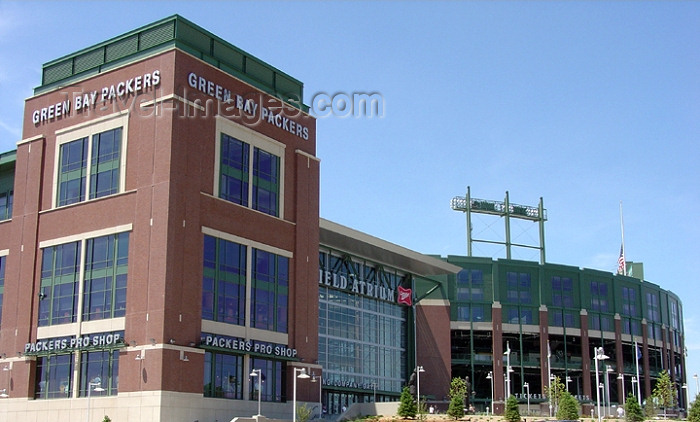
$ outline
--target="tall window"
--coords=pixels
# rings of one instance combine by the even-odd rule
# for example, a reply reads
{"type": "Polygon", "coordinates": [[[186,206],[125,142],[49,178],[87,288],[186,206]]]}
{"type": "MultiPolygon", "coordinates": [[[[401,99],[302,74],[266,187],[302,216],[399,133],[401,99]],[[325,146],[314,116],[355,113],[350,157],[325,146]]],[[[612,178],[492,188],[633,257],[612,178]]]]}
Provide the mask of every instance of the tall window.
{"type": "Polygon", "coordinates": [[[61,354],[57,355],[53,355],[37,357],[35,396],[38,399],[63,398],[71,397],[72,391],[71,381],[73,372],[74,360],[72,354],[61,354]]]}
{"type": "Polygon", "coordinates": [[[72,242],[43,249],[39,311],[39,326],[51,325],[75,322],[77,317],[78,285],[80,267],[79,265],[81,242],[72,242]]]}
{"type": "Polygon", "coordinates": [[[0,191],[0,221],[10,219],[12,215],[13,199],[13,189],[8,191],[0,191]]]}
{"type": "Polygon", "coordinates": [[[529,273],[506,272],[507,286],[507,300],[509,303],[528,304],[532,304],[531,291],[531,277],[529,273]]]}
{"type": "MultiPolygon", "coordinates": [[[[251,361],[251,368],[260,369],[262,374],[262,394],[261,401],[281,402],[284,398],[282,391],[284,371],[283,370],[283,363],[280,361],[258,358],[253,358],[251,361]]],[[[250,399],[257,400],[258,382],[257,378],[251,378],[250,399]]]]}
{"type": "Polygon", "coordinates": [[[222,133],[220,138],[219,187],[218,194],[220,198],[275,216],[280,216],[281,180],[281,160],[279,155],[226,134],[222,133]]]}
{"type": "Polygon", "coordinates": [[[251,327],[280,332],[287,332],[288,294],[288,258],[253,248],[253,256],[254,268],[252,286],[251,327]]]}
{"type": "Polygon", "coordinates": [[[88,395],[89,382],[93,384],[93,391],[97,384],[103,389],[102,395],[117,395],[118,391],[119,353],[119,349],[101,350],[81,353],[81,374],[80,395],[84,397],[88,395]]]}
{"type": "Polygon", "coordinates": [[[43,248],[40,298],[39,307],[39,326],[44,326],[76,322],[79,313],[83,321],[124,316],[126,308],[126,290],[128,263],[128,231],[43,248]],[[78,309],[78,298],[83,294],[83,308],[81,313],[78,309]],[[81,252],[84,248],[86,252],[84,262],[80,262],[81,252]],[[85,282],[80,286],[81,278],[85,282]]]}
{"type": "Polygon", "coordinates": [[[83,308],[83,320],[92,320],[124,316],[126,308],[126,289],[128,262],[128,253],[129,237],[128,233],[121,233],[87,240],[87,246],[85,264],[85,286],[83,308]]]}
{"type": "Polygon", "coordinates": [[[229,240],[205,234],[204,239],[202,314],[202,319],[232,324],[248,326],[259,329],[284,333],[288,332],[288,308],[289,258],[284,256],[229,240]],[[250,312],[246,321],[246,306],[249,300],[250,312]],[[246,297],[246,287],[250,284],[250,297],[246,297]],[[247,268],[247,262],[252,262],[252,268],[247,268]]]}
{"type": "Polygon", "coordinates": [[[58,193],[57,206],[63,206],[83,201],[87,198],[94,199],[113,194],[119,191],[120,179],[122,128],[117,128],[64,143],[60,145],[58,177],[58,193]]]}
{"type": "Polygon", "coordinates": [[[595,311],[604,312],[609,312],[608,299],[608,288],[607,283],[601,282],[592,281],[590,284],[591,290],[591,309],[595,311]]]}
{"type": "Polygon", "coordinates": [[[477,270],[463,269],[456,275],[457,302],[470,302],[457,304],[457,320],[462,321],[485,321],[484,305],[472,303],[483,301],[485,296],[484,291],[483,270],[477,270]]]}
{"type": "Polygon", "coordinates": [[[233,242],[204,235],[204,260],[203,283],[202,314],[203,319],[239,325],[244,325],[245,321],[246,279],[246,246],[233,242]]]}
{"type": "Polygon", "coordinates": [[[243,371],[244,367],[243,360],[243,356],[219,353],[215,353],[207,351],[205,355],[204,382],[204,396],[235,399],[243,399],[243,371]]]}

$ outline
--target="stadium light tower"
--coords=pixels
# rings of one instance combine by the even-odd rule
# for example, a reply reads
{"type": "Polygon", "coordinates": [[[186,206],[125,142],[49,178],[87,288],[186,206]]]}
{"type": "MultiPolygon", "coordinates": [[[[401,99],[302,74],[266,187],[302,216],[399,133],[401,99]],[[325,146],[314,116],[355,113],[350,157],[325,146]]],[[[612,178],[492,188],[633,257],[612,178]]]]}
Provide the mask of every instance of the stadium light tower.
{"type": "Polygon", "coordinates": [[[509,194],[506,190],[504,202],[492,200],[475,199],[471,198],[470,187],[467,187],[466,197],[457,196],[452,198],[451,203],[451,208],[456,211],[460,211],[465,212],[467,220],[467,248],[468,256],[472,256],[472,243],[477,242],[504,245],[506,249],[506,258],[511,259],[511,247],[538,249],[540,252],[540,263],[545,264],[545,254],[544,223],[546,220],[546,211],[543,205],[543,200],[541,197],[538,206],[528,206],[515,204],[511,204],[509,200],[509,194]],[[472,224],[471,217],[472,213],[485,214],[504,217],[505,225],[505,242],[499,241],[472,238],[472,224]],[[521,219],[539,223],[539,245],[516,244],[511,241],[510,218],[521,219]]]}

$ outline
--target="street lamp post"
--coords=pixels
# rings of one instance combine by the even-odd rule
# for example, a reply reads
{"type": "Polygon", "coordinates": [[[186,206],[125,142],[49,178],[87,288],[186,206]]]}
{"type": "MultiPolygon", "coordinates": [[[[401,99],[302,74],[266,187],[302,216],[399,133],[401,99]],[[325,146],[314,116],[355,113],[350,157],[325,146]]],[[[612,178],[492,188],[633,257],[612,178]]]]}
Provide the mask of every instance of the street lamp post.
{"type": "Polygon", "coordinates": [[[686,402],[685,406],[686,410],[686,415],[688,414],[689,410],[690,400],[689,393],[689,389],[687,383],[684,383],[681,388],[686,390],[686,402]]]}
{"type": "Polygon", "coordinates": [[[507,391],[506,399],[510,398],[511,392],[510,375],[511,369],[510,362],[510,358],[511,350],[509,346],[509,342],[507,342],[507,349],[505,353],[503,354],[507,356],[506,377],[506,381],[507,391]]]}
{"type": "Polygon", "coordinates": [[[609,417],[610,414],[611,404],[609,376],[613,371],[611,367],[606,364],[605,377],[605,390],[607,406],[606,407],[606,413],[609,417]]]}
{"type": "Polygon", "coordinates": [[[569,392],[569,388],[568,386],[571,381],[572,383],[572,378],[569,376],[567,376],[565,380],[566,384],[566,391],[569,392]]]}
{"type": "MultiPolygon", "coordinates": [[[[315,374],[312,374],[311,382],[317,382],[317,378],[318,378],[319,386],[319,419],[323,419],[322,398],[322,376],[320,375],[316,376],[315,374]]],[[[376,386],[376,385],[377,384],[373,383],[372,384],[376,386]]]]}
{"type": "Polygon", "coordinates": [[[257,377],[258,385],[257,393],[258,397],[258,408],[257,417],[261,417],[261,406],[262,384],[261,386],[262,378],[261,369],[253,369],[251,372],[250,376],[253,377],[257,377]]]}
{"type": "Polygon", "coordinates": [[[699,388],[698,379],[698,375],[697,373],[693,375],[694,380],[695,378],[696,388],[696,397],[699,393],[700,395],[699,388]]]}
{"type": "Polygon", "coordinates": [[[555,379],[554,375],[550,373],[548,383],[548,396],[549,414],[551,418],[553,414],[553,395],[551,389],[551,382],[555,379]]]}
{"type": "Polygon", "coordinates": [[[306,368],[297,368],[295,367],[293,372],[294,376],[293,387],[293,422],[296,422],[297,411],[296,406],[297,408],[296,400],[297,382],[297,378],[302,379],[309,379],[310,377],[306,372],[306,368]],[[296,374],[299,373],[299,375],[296,374]]]}
{"type": "Polygon", "coordinates": [[[494,387],[493,372],[491,371],[489,371],[488,375],[485,377],[490,380],[491,384],[491,409],[492,415],[494,412],[494,387]]]}
{"type": "Polygon", "coordinates": [[[377,384],[376,382],[372,382],[373,392],[373,402],[376,403],[376,390],[377,384]]]}
{"type": "Polygon", "coordinates": [[[530,398],[529,387],[529,383],[527,382],[526,381],[523,385],[526,390],[527,398],[527,414],[530,415],[530,398]]]}
{"type": "Polygon", "coordinates": [[[601,412],[600,405],[600,387],[599,374],[598,361],[608,359],[608,356],[605,355],[602,347],[595,347],[594,350],[595,372],[596,378],[596,384],[597,388],[596,392],[597,408],[597,414],[598,422],[602,421],[600,410],[601,412]]]}
{"type": "Polygon", "coordinates": [[[549,410],[549,417],[552,417],[552,401],[551,382],[552,378],[551,369],[551,351],[549,341],[547,343],[547,359],[548,381],[548,391],[547,391],[549,410]]]}
{"type": "Polygon", "coordinates": [[[622,373],[620,373],[617,378],[617,379],[621,380],[622,392],[622,401],[623,407],[626,401],[625,390],[624,374],[622,373]]]}
{"type": "Polygon", "coordinates": [[[418,413],[420,414],[421,410],[420,403],[420,373],[425,371],[423,367],[424,366],[417,366],[416,369],[417,380],[416,387],[417,387],[416,391],[417,401],[416,401],[418,413]]]}
{"type": "Polygon", "coordinates": [[[99,392],[106,391],[101,386],[101,378],[97,377],[93,379],[94,380],[88,382],[88,390],[87,399],[88,397],[87,416],[86,421],[89,422],[90,416],[91,395],[91,391],[93,391],[93,386],[94,388],[95,386],[94,391],[99,392]]]}
{"type": "Polygon", "coordinates": [[[634,376],[633,375],[631,380],[632,386],[633,394],[637,395],[636,390],[637,378],[634,376]]]}

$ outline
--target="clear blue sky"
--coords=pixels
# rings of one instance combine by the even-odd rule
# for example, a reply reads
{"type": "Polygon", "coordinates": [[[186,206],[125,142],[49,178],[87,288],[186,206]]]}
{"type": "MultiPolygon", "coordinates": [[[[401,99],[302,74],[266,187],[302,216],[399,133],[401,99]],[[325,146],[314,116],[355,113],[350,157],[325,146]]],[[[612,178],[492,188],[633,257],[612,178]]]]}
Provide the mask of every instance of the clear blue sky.
{"type": "MultiPolygon", "coordinates": [[[[623,202],[627,259],[644,263],[646,279],[678,294],[683,300],[689,374],[700,373],[700,271],[700,223],[700,2],[607,2],[313,2],[17,2],[0,0],[0,151],[12,150],[21,136],[23,102],[40,82],[41,64],[176,13],[303,81],[307,105],[319,93],[378,92],[385,100],[382,118],[318,118],[318,154],[322,161],[321,216],[423,253],[466,255],[465,216],[450,209],[450,199],[472,187],[472,197],[501,200],[509,190],[511,202],[535,206],[543,196],[549,219],[546,225],[547,261],[614,272],[621,242],[619,204],[623,202]]],[[[530,243],[538,236],[534,224],[525,224],[513,231],[514,241],[530,243]]],[[[484,219],[479,236],[490,237],[502,227],[484,219]]],[[[525,249],[513,257],[537,261],[537,254],[525,249]]],[[[497,254],[477,248],[475,254],[497,254]]],[[[691,394],[695,394],[694,380],[690,378],[691,394]]]]}

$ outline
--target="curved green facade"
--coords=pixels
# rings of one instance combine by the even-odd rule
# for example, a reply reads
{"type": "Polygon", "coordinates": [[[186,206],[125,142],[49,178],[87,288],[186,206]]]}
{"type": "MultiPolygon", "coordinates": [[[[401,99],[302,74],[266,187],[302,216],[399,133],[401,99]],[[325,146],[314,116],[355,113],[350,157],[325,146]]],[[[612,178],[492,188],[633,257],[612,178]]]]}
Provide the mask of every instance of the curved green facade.
{"type": "Polygon", "coordinates": [[[650,396],[659,373],[666,369],[676,386],[680,407],[685,407],[685,398],[681,387],[685,378],[684,343],[681,302],[677,295],[650,282],[613,273],[562,265],[502,259],[455,256],[448,256],[445,260],[464,269],[456,275],[447,276],[447,294],[450,304],[451,320],[452,376],[470,376],[477,405],[499,408],[499,401],[507,396],[508,386],[505,367],[510,360],[510,392],[525,402],[529,392],[532,403],[547,407],[544,391],[551,374],[566,382],[569,391],[585,404],[596,401],[594,349],[602,347],[608,359],[600,362],[600,384],[608,373],[603,402],[610,408],[622,402],[623,394],[637,391],[637,379],[642,400],[650,396]],[[493,406],[491,404],[491,382],[494,378],[493,406]],[[490,371],[494,377],[487,378],[490,371]]]}

